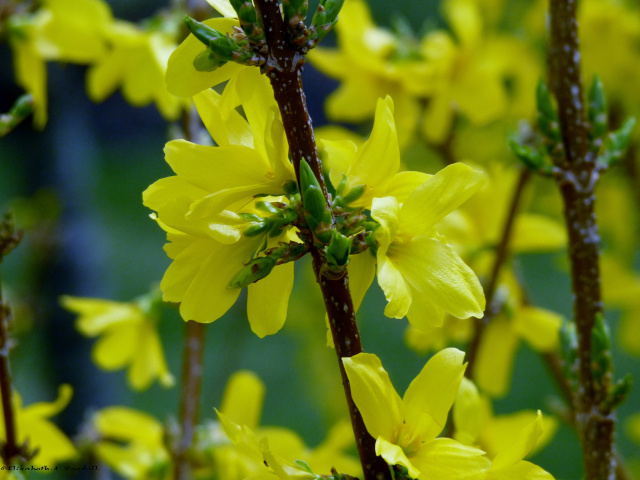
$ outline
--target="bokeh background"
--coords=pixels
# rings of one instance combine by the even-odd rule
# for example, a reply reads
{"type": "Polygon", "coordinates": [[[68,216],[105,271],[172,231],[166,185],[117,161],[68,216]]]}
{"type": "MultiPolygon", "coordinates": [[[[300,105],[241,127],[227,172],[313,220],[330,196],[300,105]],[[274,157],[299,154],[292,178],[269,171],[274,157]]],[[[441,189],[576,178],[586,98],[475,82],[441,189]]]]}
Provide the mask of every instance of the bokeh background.
{"type": "MultiPolygon", "coordinates": [[[[177,412],[179,388],[165,389],[155,384],[145,392],[133,392],[127,387],[125,371],[103,372],[92,363],[90,353],[94,341],[81,336],[74,328],[74,316],[60,308],[59,297],[65,294],[127,301],[146,292],[160,280],[169,262],[162,249],[164,236],[141,203],[141,193],[153,182],[172,173],[163,158],[163,146],[174,130],[158,113],[155,107],[133,108],[117,92],[99,105],[89,101],[85,88],[85,66],[48,63],[49,120],[43,131],[35,131],[28,120],[0,142],[0,210],[14,209],[18,225],[25,228],[25,240],[1,265],[3,292],[14,308],[16,345],[11,358],[15,384],[25,404],[54,399],[60,383],[72,384],[74,391],[72,403],[55,421],[73,438],[92,411],[111,405],[127,405],[147,411],[163,421],[177,412]]],[[[321,298],[306,260],[297,264],[297,277],[286,326],[279,334],[261,340],[251,333],[247,322],[243,297],[224,317],[207,327],[206,364],[202,402],[202,417],[213,418],[213,408],[219,406],[224,385],[232,372],[245,368],[256,372],[268,387],[261,424],[287,426],[299,432],[310,446],[322,441],[330,424],[346,413],[334,351],[325,347],[326,332],[321,298]]],[[[384,298],[375,282],[364,301],[360,314],[364,348],[379,355],[400,393],[426,362],[426,358],[406,349],[403,339],[406,321],[383,317],[384,298]]],[[[516,266],[528,289],[532,303],[570,316],[571,298],[569,279],[563,270],[565,251],[552,254],[519,256],[516,266]]],[[[522,344],[516,359],[511,393],[494,403],[497,413],[539,408],[548,414],[557,391],[538,355],[522,344]]],[[[574,432],[562,424],[552,444],[532,460],[560,479],[575,480],[581,479],[580,452],[574,432]]],[[[416,31],[422,30],[424,19],[431,25],[443,25],[436,0],[407,0],[400,2],[369,0],[374,19],[380,25],[389,27],[395,16],[403,16],[416,31]]],[[[183,324],[176,311],[164,309],[160,329],[170,369],[179,382],[183,324]]],[[[316,127],[326,123],[322,101],[339,84],[307,66],[304,80],[311,114],[316,127]]],[[[137,22],[169,4],[158,0],[109,1],[115,17],[137,22]]],[[[21,92],[13,81],[10,48],[0,44],[0,111],[7,111],[21,92]]],[[[616,371],[640,373],[638,360],[616,351],[616,371]]],[[[619,449],[627,458],[639,457],[637,445],[632,444],[621,428],[619,449]]],[[[620,411],[621,418],[640,409],[640,392],[636,389],[620,411]]],[[[509,8],[515,19],[526,2],[512,1],[509,8]]],[[[87,474],[66,474],[42,476],[42,478],[89,478],[87,474]]],[[[407,161],[415,168],[420,165],[420,151],[407,161]]],[[[610,315],[615,332],[618,313],[610,315]]]]}

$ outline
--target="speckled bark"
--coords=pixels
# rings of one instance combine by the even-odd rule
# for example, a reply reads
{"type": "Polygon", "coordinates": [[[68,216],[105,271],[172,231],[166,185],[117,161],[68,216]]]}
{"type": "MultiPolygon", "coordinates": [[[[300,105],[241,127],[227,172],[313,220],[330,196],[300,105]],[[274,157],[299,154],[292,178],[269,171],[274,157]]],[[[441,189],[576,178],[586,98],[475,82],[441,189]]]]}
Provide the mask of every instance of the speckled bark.
{"type": "Polygon", "coordinates": [[[568,234],[575,320],[578,337],[578,387],[573,397],[576,424],[582,444],[585,480],[609,480],[615,478],[614,432],[615,420],[612,413],[602,410],[604,390],[594,379],[591,368],[591,346],[592,330],[597,317],[602,311],[599,264],[599,236],[595,210],[595,186],[599,177],[594,153],[590,151],[588,141],[588,126],[584,110],[580,65],[580,55],[576,14],[577,0],[552,0],[550,4],[550,23],[551,37],[549,57],[552,90],[557,100],[565,157],[558,165],[562,172],[558,180],[564,203],[564,211],[568,234]]]}
{"type": "MultiPolygon", "coordinates": [[[[303,55],[290,45],[285,36],[285,27],[277,0],[255,0],[254,3],[262,19],[268,47],[268,58],[262,72],[270,79],[282,118],[297,179],[299,180],[300,161],[304,157],[316,176],[327,199],[327,190],[318,155],[310,117],[308,112],[301,78],[302,68],[305,62],[303,55]]],[[[342,357],[349,357],[363,351],[350,292],[348,274],[339,279],[329,279],[321,273],[325,260],[321,252],[314,248],[312,251],[314,268],[323,296],[333,337],[340,370],[359,455],[363,469],[365,480],[390,480],[389,467],[383,459],[375,454],[375,440],[367,432],[360,413],[354,403],[351,395],[349,382],[341,360],[342,357]]]]}

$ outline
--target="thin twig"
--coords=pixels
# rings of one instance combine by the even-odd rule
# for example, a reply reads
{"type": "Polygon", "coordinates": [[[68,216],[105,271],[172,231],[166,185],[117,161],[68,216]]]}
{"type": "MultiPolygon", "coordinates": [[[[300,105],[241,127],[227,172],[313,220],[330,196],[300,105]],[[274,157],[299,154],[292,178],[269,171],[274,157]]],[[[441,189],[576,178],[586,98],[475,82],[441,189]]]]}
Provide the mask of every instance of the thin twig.
{"type": "MultiPolygon", "coordinates": [[[[302,67],[305,63],[304,56],[290,45],[285,35],[285,27],[278,0],[255,0],[254,3],[262,19],[268,48],[268,58],[262,72],[270,79],[282,118],[297,179],[299,180],[300,161],[303,157],[312,169],[328,201],[328,196],[303,89],[301,77],[302,67]]],[[[339,279],[330,279],[322,274],[325,259],[320,251],[314,247],[312,251],[316,276],[321,288],[328,315],[343,383],[365,480],[381,480],[390,478],[389,468],[385,461],[375,453],[375,441],[367,431],[360,413],[352,400],[349,382],[340,358],[352,356],[362,351],[361,343],[350,293],[348,274],[339,279]]]]}
{"type": "Polygon", "coordinates": [[[479,349],[484,331],[486,327],[497,313],[494,303],[495,295],[501,270],[509,255],[509,245],[519,206],[525,187],[531,175],[529,169],[523,168],[520,173],[519,177],[514,189],[509,208],[502,231],[500,242],[497,247],[494,261],[490,275],[485,289],[486,305],[484,314],[481,319],[476,319],[474,323],[474,334],[467,350],[467,360],[468,364],[465,374],[468,378],[473,378],[474,370],[479,349]]]}
{"type": "Polygon", "coordinates": [[[577,365],[578,387],[573,399],[577,428],[582,444],[585,480],[607,480],[615,477],[614,433],[615,421],[613,414],[600,408],[606,389],[593,377],[591,359],[592,331],[598,315],[602,313],[599,264],[599,235],[595,212],[595,185],[599,176],[594,154],[589,148],[587,122],[585,118],[580,66],[580,55],[576,14],[577,4],[576,0],[555,0],[550,3],[550,41],[549,60],[552,90],[557,98],[561,132],[566,157],[556,163],[561,171],[558,181],[564,204],[564,212],[569,240],[568,250],[571,266],[572,289],[574,296],[574,317],[578,340],[577,365]]]}
{"type": "Polygon", "coordinates": [[[180,410],[180,440],[175,450],[174,476],[175,480],[188,480],[192,479],[189,457],[189,451],[192,445],[195,430],[198,420],[203,368],[204,334],[205,325],[194,321],[186,321],[185,326],[185,333],[180,410]]]}

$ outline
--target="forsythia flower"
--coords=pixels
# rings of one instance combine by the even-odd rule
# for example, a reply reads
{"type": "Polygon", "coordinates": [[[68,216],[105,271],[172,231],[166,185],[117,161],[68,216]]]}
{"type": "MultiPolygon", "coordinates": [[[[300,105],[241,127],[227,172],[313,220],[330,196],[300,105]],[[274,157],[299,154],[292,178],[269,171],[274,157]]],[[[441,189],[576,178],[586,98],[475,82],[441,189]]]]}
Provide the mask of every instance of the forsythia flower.
{"type": "Polygon", "coordinates": [[[418,479],[441,478],[466,478],[481,474],[489,467],[489,462],[483,455],[482,451],[448,438],[436,438],[445,426],[448,413],[456,397],[459,386],[464,374],[463,352],[450,348],[440,352],[430,359],[420,373],[411,383],[402,399],[398,395],[380,361],[375,355],[363,353],[342,360],[350,382],[353,399],[361,413],[368,431],[376,440],[376,453],[381,456],[391,465],[402,465],[406,467],[410,476],[418,479]]]}
{"type": "Polygon", "coordinates": [[[157,329],[158,314],[154,310],[158,299],[143,296],[138,302],[117,302],[100,299],[63,296],[61,300],[63,306],[68,310],[79,315],[76,327],[83,335],[90,337],[100,336],[93,349],[92,354],[95,363],[106,370],[116,370],[129,365],[128,376],[129,383],[137,390],[147,389],[156,377],[166,388],[174,385],[174,380],[167,367],[157,329]]]}
{"type": "MultiPolygon", "coordinates": [[[[529,445],[527,452],[523,452],[516,464],[526,455],[532,455],[544,446],[549,443],[554,434],[558,424],[552,417],[544,416],[539,412],[527,411],[521,411],[513,414],[494,416],[492,412],[490,401],[485,397],[480,395],[473,382],[465,378],[462,382],[453,409],[453,416],[456,429],[454,438],[464,444],[481,448],[486,451],[489,458],[496,458],[502,456],[514,446],[514,438],[529,445]]],[[[517,468],[528,468],[532,470],[542,470],[532,465],[525,467],[521,465],[517,468]]],[[[550,476],[545,472],[546,478],[550,476]]]]}
{"type": "MultiPolygon", "coordinates": [[[[241,289],[228,287],[229,283],[251,258],[252,253],[259,248],[262,240],[260,236],[246,237],[242,232],[254,224],[242,219],[237,213],[253,213],[254,195],[281,195],[285,193],[285,185],[296,180],[289,158],[283,127],[267,80],[255,69],[245,69],[232,79],[221,96],[210,89],[193,98],[203,121],[218,147],[202,146],[182,140],[170,141],[165,148],[166,160],[178,175],[157,181],[143,193],[144,204],[158,213],[158,224],[167,231],[169,243],[164,249],[173,260],[161,283],[165,301],[180,302],[180,313],[184,319],[208,323],[222,316],[238,298],[241,289]],[[242,117],[235,108],[239,105],[243,107],[247,120],[242,117]]],[[[279,331],[286,317],[287,303],[293,284],[293,263],[276,266],[268,277],[249,286],[248,314],[252,329],[261,337],[279,331]]],[[[277,239],[295,240],[285,232],[277,239]]]]}
{"type": "Polygon", "coordinates": [[[121,83],[123,95],[127,101],[136,106],[143,106],[154,101],[162,115],[169,120],[175,120],[186,102],[175,97],[168,92],[164,80],[168,59],[176,47],[172,35],[157,29],[143,30],[132,24],[122,21],[117,21],[109,25],[106,36],[111,45],[110,51],[94,62],[87,74],[87,88],[89,96],[93,101],[100,102],[109,96],[121,83]]]}
{"type": "Polygon", "coordinates": [[[377,242],[378,281],[389,303],[385,309],[385,315],[397,318],[407,317],[412,325],[418,327],[441,326],[445,312],[459,318],[474,316],[479,318],[483,315],[485,300],[479,281],[473,272],[435,230],[435,224],[468,199],[484,183],[484,174],[462,164],[454,164],[443,169],[419,187],[400,205],[395,197],[374,198],[370,215],[381,225],[374,234],[377,242]]]}
{"type": "Polygon", "coordinates": [[[47,91],[46,87],[47,75],[45,61],[52,60],[84,64],[94,61],[102,57],[106,50],[106,43],[102,34],[112,20],[111,12],[107,4],[99,0],[47,0],[34,16],[28,17],[15,17],[11,19],[9,40],[14,52],[14,67],[17,83],[33,95],[35,106],[34,122],[39,128],[43,127],[47,119],[47,91]]]}
{"type": "MultiPolygon", "coordinates": [[[[17,443],[21,444],[28,441],[29,448],[38,451],[32,461],[33,465],[37,467],[44,466],[50,467],[59,462],[70,460],[78,455],[72,443],[59,428],[49,421],[49,418],[61,412],[68,404],[72,395],[72,388],[68,385],[63,385],[59,387],[58,399],[51,403],[43,402],[36,403],[23,407],[21,399],[16,391],[13,396],[13,405],[17,431],[17,443]]],[[[5,439],[4,415],[0,419],[2,439],[5,439]]]]}

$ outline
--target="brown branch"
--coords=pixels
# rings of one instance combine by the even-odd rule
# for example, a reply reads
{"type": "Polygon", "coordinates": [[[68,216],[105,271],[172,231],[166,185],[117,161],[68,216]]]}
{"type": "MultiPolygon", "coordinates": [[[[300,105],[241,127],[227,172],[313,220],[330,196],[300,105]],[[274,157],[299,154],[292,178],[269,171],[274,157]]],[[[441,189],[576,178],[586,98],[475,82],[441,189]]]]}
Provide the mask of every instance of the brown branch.
{"type": "Polygon", "coordinates": [[[193,441],[194,431],[198,421],[199,405],[202,381],[204,341],[204,333],[205,325],[194,321],[186,321],[185,326],[185,337],[183,359],[182,384],[180,408],[180,438],[174,452],[174,479],[179,480],[188,480],[192,478],[189,452],[193,441]]]}
{"type": "Polygon", "coordinates": [[[514,189],[509,208],[504,224],[499,244],[496,248],[495,258],[485,291],[486,305],[484,314],[481,319],[475,319],[473,337],[468,347],[466,359],[468,363],[465,375],[469,378],[473,378],[474,370],[479,349],[484,331],[486,327],[497,313],[499,306],[494,305],[495,295],[497,288],[500,272],[509,255],[509,245],[519,206],[525,187],[531,175],[529,169],[522,169],[517,183],[514,189]]]}
{"type": "Polygon", "coordinates": [[[576,14],[577,2],[573,0],[555,0],[550,3],[550,41],[549,60],[552,90],[557,98],[561,131],[566,157],[556,163],[561,171],[558,181],[564,204],[564,213],[567,226],[569,242],[568,249],[571,267],[572,288],[574,296],[574,317],[578,340],[577,368],[578,372],[578,387],[573,399],[578,433],[582,443],[585,480],[607,480],[615,476],[614,434],[615,420],[612,414],[600,407],[606,391],[603,385],[593,379],[591,360],[592,331],[597,315],[602,314],[599,265],[599,236],[595,212],[595,195],[594,190],[598,177],[594,153],[589,150],[588,127],[584,112],[580,65],[580,55],[576,14]]]}
{"type": "MultiPolygon", "coordinates": [[[[317,177],[328,203],[328,195],[314,137],[311,120],[308,111],[301,78],[302,68],[305,62],[303,55],[287,39],[278,0],[255,0],[254,3],[263,22],[268,50],[268,60],[262,68],[264,73],[270,80],[282,118],[297,179],[299,180],[300,161],[304,157],[317,177]]],[[[359,411],[353,401],[348,380],[341,359],[362,352],[362,348],[349,288],[349,281],[346,273],[341,279],[330,279],[322,274],[326,261],[321,251],[314,247],[312,251],[314,268],[323,296],[328,315],[343,383],[365,480],[379,480],[390,479],[389,467],[384,460],[375,454],[375,441],[367,431],[359,411]]]]}

